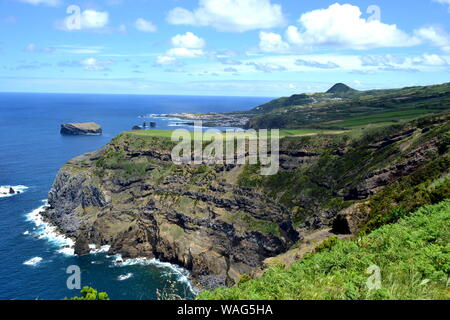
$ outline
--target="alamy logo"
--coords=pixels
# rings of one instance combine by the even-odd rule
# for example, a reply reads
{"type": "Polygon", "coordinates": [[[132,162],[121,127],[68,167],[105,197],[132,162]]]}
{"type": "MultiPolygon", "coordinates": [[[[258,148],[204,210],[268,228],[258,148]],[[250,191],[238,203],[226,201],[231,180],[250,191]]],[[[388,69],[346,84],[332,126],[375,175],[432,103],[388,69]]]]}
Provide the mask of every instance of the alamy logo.
{"type": "Polygon", "coordinates": [[[81,288],[81,270],[79,266],[75,265],[71,265],[66,269],[66,273],[71,275],[68,278],[66,282],[67,288],[70,290],[80,290],[81,288]]]}
{"type": "Polygon", "coordinates": [[[255,130],[229,129],[224,132],[217,129],[209,129],[204,132],[201,121],[194,122],[194,132],[183,129],[175,130],[172,134],[172,141],[179,142],[172,151],[172,161],[176,164],[185,164],[198,165],[203,164],[240,165],[247,164],[260,165],[260,171],[261,175],[275,175],[279,170],[279,130],[255,130]]]}
{"type": "Polygon", "coordinates": [[[371,275],[370,276],[366,281],[366,285],[370,292],[372,290],[377,290],[381,289],[382,285],[381,284],[381,268],[376,265],[372,265],[367,268],[366,273],[371,275]]]}

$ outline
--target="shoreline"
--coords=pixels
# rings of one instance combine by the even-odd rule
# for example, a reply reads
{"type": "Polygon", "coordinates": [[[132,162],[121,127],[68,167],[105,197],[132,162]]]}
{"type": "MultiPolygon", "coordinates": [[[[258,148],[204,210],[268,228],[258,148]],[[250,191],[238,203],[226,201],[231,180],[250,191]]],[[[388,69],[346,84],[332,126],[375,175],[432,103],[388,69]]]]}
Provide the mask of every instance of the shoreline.
{"type": "Polygon", "coordinates": [[[144,119],[152,118],[159,119],[163,119],[169,121],[176,121],[175,125],[171,126],[193,125],[193,121],[202,121],[202,125],[206,127],[221,127],[240,128],[244,128],[248,122],[251,115],[245,115],[237,112],[235,113],[185,113],[163,114],[152,114],[140,115],[139,118],[144,119]]]}
{"type": "MultiPolygon", "coordinates": [[[[155,258],[142,257],[123,259],[120,254],[106,255],[111,246],[107,245],[99,247],[94,244],[89,245],[90,250],[89,255],[96,255],[102,253],[106,254],[105,261],[110,262],[110,267],[126,267],[136,265],[153,265],[159,268],[163,268],[167,269],[177,277],[176,281],[185,284],[190,291],[194,296],[198,295],[201,290],[191,276],[190,271],[176,264],[161,261],[155,258]]],[[[59,248],[55,252],[67,256],[79,256],[74,253],[75,240],[65,235],[60,230],[41,214],[45,209],[49,207],[47,200],[41,200],[44,204],[39,207],[26,214],[26,221],[33,223],[36,229],[24,231],[23,235],[34,235],[38,239],[45,239],[49,244],[59,248]]],[[[40,257],[34,257],[24,261],[24,265],[35,266],[44,260],[40,257]]],[[[120,279],[125,280],[130,277],[120,279]]]]}

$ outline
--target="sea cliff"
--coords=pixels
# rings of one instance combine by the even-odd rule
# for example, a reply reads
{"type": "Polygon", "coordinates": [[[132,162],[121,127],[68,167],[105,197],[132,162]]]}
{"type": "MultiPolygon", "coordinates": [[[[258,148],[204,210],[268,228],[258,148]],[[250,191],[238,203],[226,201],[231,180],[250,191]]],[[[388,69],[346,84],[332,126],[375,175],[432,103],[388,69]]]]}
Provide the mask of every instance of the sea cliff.
{"type": "Polygon", "coordinates": [[[237,284],[243,275],[258,276],[269,258],[279,257],[281,264],[283,254],[302,247],[302,240],[318,230],[326,230],[322,234],[351,234],[373,229],[421,206],[441,201],[449,196],[448,174],[449,170],[448,143],[449,115],[441,115],[388,127],[370,130],[357,137],[324,135],[286,138],[280,141],[280,172],[274,176],[264,177],[259,175],[258,166],[242,165],[175,165],[170,158],[174,143],[168,138],[137,132],[124,132],[98,151],[77,157],[61,168],[49,193],[49,208],[42,214],[63,233],[76,241],[75,253],[82,254],[89,252],[89,244],[110,245],[109,254],[121,254],[124,258],[153,257],[181,265],[192,271],[192,277],[203,288],[237,284]],[[402,207],[402,213],[392,211],[397,207],[402,207]]]}

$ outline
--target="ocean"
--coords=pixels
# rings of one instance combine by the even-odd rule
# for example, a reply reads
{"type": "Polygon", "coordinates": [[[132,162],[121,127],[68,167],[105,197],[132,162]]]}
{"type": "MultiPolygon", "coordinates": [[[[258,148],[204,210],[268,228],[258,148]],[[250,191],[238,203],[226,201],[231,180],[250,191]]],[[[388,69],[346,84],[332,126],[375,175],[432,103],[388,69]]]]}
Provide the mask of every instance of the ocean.
{"type": "MultiPolygon", "coordinates": [[[[111,299],[158,299],[158,291],[174,293],[188,299],[194,297],[193,289],[188,280],[188,271],[173,265],[153,260],[136,259],[128,261],[122,265],[115,265],[115,257],[108,257],[103,250],[81,257],[75,256],[61,248],[67,241],[54,233],[51,227],[39,223],[37,213],[44,204],[58,169],[70,159],[86,152],[94,151],[106,144],[119,133],[143,122],[141,115],[191,112],[219,112],[247,110],[271,99],[262,97],[148,96],[125,95],[44,94],[0,93],[0,187],[12,186],[22,193],[10,196],[0,194],[0,299],[48,299],[57,300],[78,295],[78,290],[69,290],[66,283],[69,276],[65,269],[74,264],[81,268],[81,285],[94,287],[109,294],[111,299]],[[92,121],[99,123],[103,128],[103,136],[62,136],[59,132],[61,123],[92,121]],[[168,290],[174,282],[174,291],[168,290]]],[[[157,129],[173,129],[173,119],[147,118],[144,120],[157,122],[157,129]]]]}

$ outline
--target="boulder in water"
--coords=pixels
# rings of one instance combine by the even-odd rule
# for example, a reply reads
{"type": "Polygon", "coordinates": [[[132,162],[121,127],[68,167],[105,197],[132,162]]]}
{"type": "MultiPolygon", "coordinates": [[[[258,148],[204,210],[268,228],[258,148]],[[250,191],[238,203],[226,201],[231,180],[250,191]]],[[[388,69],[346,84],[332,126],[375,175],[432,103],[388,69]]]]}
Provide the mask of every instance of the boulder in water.
{"type": "Polygon", "coordinates": [[[9,189],[9,194],[15,194],[16,193],[14,189],[11,187],[9,189]]]}

